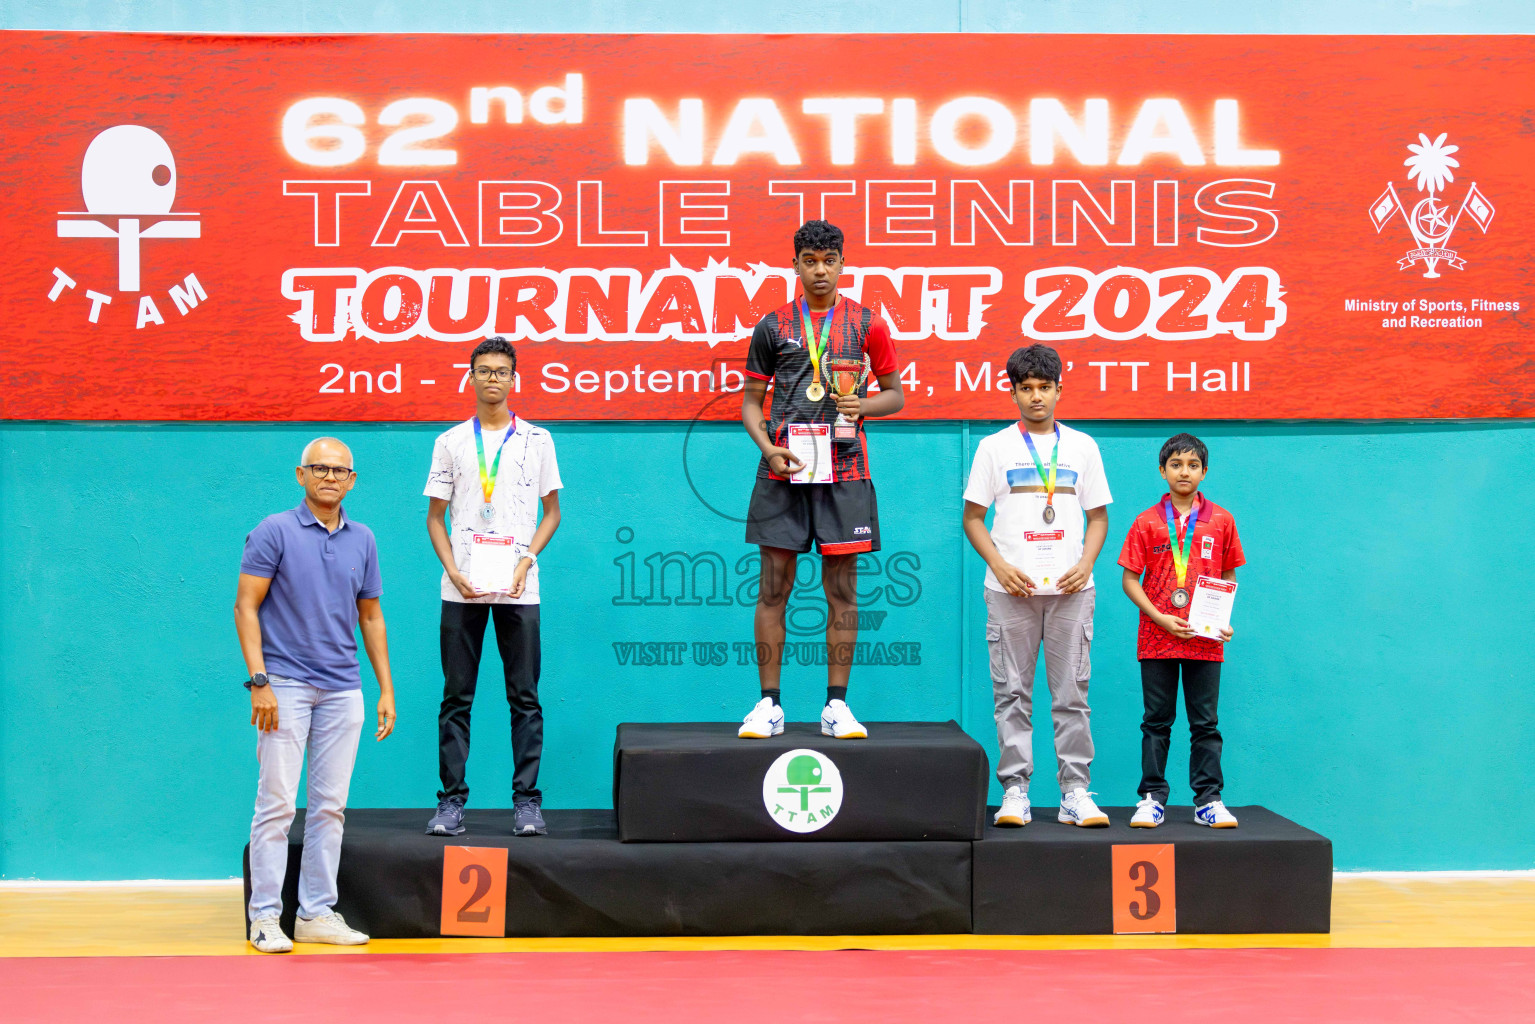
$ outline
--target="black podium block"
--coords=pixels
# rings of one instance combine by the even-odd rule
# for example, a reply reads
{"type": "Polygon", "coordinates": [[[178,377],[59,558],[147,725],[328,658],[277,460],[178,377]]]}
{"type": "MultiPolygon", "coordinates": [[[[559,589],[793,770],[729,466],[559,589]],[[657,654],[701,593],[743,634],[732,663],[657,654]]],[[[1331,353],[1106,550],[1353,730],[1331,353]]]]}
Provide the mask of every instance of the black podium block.
{"type": "MultiPolygon", "coordinates": [[[[1186,933],[1324,933],[1330,931],[1332,848],[1328,839],[1260,806],[1232,808],[1241,823],[1238,829],[1216,830],[1192,822],[1192,807],[1168,807],[1166,822],[1156,829],[1133,829],[1127,826],[1135,808],[1104,808],[1112,824],[1107,828],[1086,829],[1056,822],[1056,808],[1034,808],[1034,822],[1022,828],[986,827],[984,840],[974,844],[974,930],[980,934],[1091,934],[1115,932],[1113,846],[1172,844],[1175,862],[1176,931],[1186,933]]],[[[1145,900],[1132,892],[1128,898],[1145,900]]]]}
{"type": "Polygon", "coordinates": [[[721,723],[621,724],[615,745],[614,798],[620,838],[626,842],[823,841],[975,840],[982,836],[989,765],[982,747],[952,723],[868,723],[869,739],[838,740],[820,735],[819,724],[790,724],[783,735],[766,740],[746,740],[736,737],[737,725],[721,723]],[[842,798],[838,812],[815,831],[797,833],[775,821],[764,798],[764,776],[781,756],[798,748],[815,751],[829,759],[841,774],[842,798]]]}
{"type": "MultiPolygon", "coordinates": [[[[549,837],[513,838],[511,810],[468,810],[466,834],[448,839],[424,835],[429,809],[349,809],[338,873],[339,911],[354,926],[378,938],[419,938],[440,936],[445,846],[500,847],[508,849],[504,935],[533,937],[788,934],[905,934],[969,932],[971,925],[971,844],[967,842],[919,842],[623,844],[619,840],[611,810],[548,810],[549,837]]],[[[300,809],[291,833],[282,925],[293,934],[304,812],[300,809]]],[[[245,868],[247,905],[250,891],[248,851],[245,868]]]]}

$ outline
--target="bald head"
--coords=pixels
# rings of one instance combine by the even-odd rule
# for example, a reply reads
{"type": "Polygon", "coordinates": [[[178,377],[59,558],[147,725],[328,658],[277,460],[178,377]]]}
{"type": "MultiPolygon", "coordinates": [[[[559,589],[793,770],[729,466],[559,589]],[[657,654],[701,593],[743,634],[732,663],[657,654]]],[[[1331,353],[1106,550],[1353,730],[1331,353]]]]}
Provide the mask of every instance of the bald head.
{"type": "Polygon", "coordinates": [[[308,442],[301,455],[300,465],[308,465],[318,463],[334,465],[342,465],[354,469],[352,454],[347,446],[335,437],[321,437],[308,442]]]}

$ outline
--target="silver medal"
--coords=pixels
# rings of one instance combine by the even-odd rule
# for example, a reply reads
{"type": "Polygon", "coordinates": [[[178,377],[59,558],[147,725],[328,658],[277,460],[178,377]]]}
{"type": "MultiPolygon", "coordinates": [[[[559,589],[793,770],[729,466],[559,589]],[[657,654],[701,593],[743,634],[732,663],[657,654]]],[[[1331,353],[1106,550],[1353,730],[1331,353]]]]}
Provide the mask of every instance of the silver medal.
{"type": "Polygon", "coordinates": [[[1185,588],[1180,587],[1174,591],[1171,598],[1171,602],[1174,607],[1180,609],[1185,608],[1190,602],[1190,596],[1188,592],[1185,588]]]}
{"type": "Polygon", "coordinates": [[[494,522],[496,513],[495,506],[488,502],[481,504],[478,510],[479,516],[484,523],[489,524],[494,522]]]}
{"type": "Polygon", "coordinates": [[[1043,520],[1046,524],[1052,524],[1056,518],[1056,511],[1052,505],[1047,504],[1043,510],[1042,516],[1043,520]]]}

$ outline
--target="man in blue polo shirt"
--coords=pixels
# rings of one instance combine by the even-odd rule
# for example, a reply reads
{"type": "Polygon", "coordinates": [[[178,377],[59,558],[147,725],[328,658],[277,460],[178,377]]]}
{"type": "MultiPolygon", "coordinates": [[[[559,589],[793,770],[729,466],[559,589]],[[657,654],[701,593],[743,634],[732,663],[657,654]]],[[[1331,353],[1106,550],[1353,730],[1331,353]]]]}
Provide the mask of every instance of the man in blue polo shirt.
{"type": "Polygon", "coordinates": [[[395,711],[384,620],[380,606],[382,586],[374,536],[367,527],[344,516],[340,503],[357,481],[349,448],[334,438],[320,438],[306,446],[296,473],[306,497],[296,508],[266,517],[245,539],[235,610],[236,628],[250,679],[252,722],[258,729],[259,782],[250,840],[249,942],[261,952],[290,952],[293,944],[280,928],[281,894],[288,858],[288,835],[295,813],[297,789],[307,750],[309,775],[295,940],[346,945],[366,944],[368,936],[349,927],[334,910],[345,807],[364,714],[355,631],[358,627],[380,687],[376,740],[394,731],[395,711]]]}

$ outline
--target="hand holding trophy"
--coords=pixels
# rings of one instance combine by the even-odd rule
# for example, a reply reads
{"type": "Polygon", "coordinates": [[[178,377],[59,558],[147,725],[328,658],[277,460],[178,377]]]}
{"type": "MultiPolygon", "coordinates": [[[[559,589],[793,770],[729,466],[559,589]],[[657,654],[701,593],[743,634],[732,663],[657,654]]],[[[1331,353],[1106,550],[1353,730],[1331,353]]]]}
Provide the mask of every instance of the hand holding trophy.
{"type": "MultiPolygon", "coordinates": [[[[866,355],[861,359],[833,358],[826,361],[828,376],[837,395],[843,397],[856,394],[866,381],[870,369],[868,359],[866,355]]],[[[857,438],[857,422],[848,419],[839,411],[833,426],[833,440],[838,443],[849,443],[857,438]]]]}

